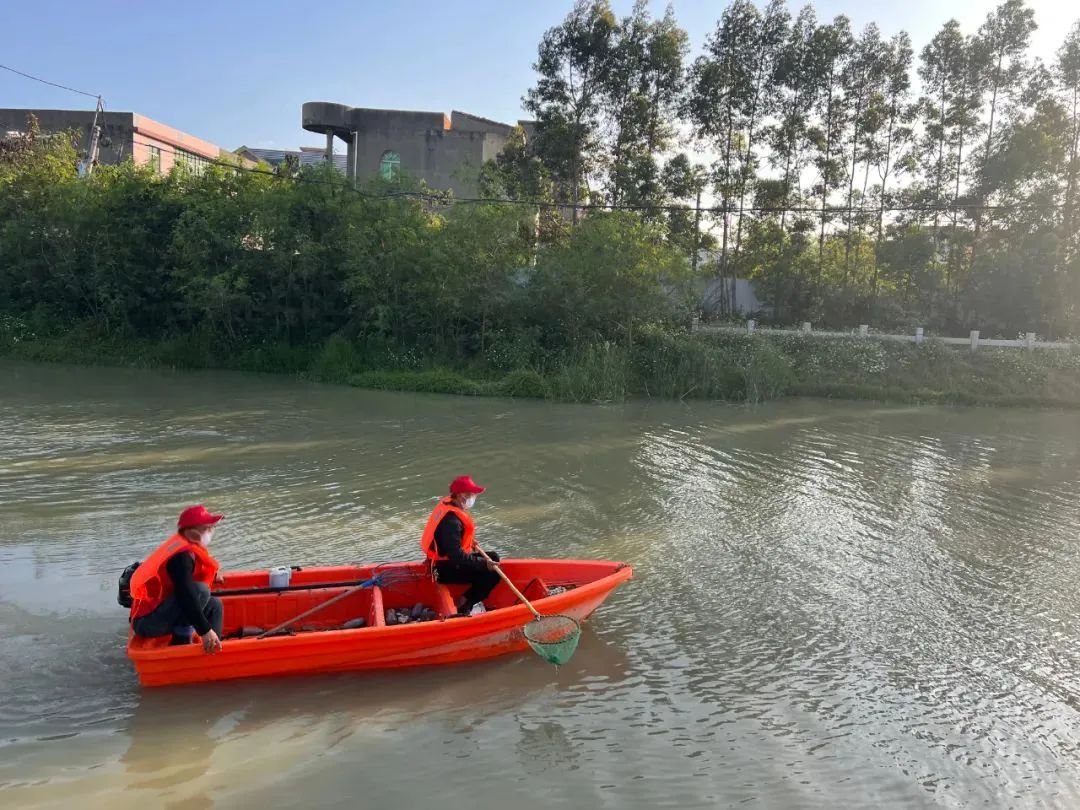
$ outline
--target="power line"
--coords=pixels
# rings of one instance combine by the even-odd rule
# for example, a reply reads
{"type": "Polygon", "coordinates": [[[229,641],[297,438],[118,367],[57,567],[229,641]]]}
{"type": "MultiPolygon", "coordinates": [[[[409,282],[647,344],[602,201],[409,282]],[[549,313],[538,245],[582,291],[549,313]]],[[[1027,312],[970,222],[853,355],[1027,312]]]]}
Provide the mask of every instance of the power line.
{"type": "Polygon", "coordinates": [[[99,99],[101,95],[81,90],[65,85],[49,81],[5,65],[0,64],[0,68],[34,81],[57,88],[65,90],[92,98],[99,99]]]}

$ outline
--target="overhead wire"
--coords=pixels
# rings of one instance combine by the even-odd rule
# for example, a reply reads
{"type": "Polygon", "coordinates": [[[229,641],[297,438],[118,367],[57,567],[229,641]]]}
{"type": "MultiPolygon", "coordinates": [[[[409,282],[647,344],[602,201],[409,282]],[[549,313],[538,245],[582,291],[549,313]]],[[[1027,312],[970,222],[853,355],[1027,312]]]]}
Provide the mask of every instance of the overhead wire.
{"type": "Polygon", "coordinates": [[[19,70],[6,65],[0,64],[0,68],[28,79],[50,86],[93,98],[97,99],[101,98],[100,94],[89,92],[58,83],[47,80],[19,70]]]}
{"type": "Polygon", "coordinates": [[[752,214],[787,213],[820,215],[837,214],[877,214],[881,212],[928,213],[942,213],[966,211],[1022,211],[1055,210],[1063,208],[1062,204],[1028,205],[975,205],[959,203],[939,206],[915,205],[892,205],[883,207],[811,206],[730,206],[695,206],[672,204],[612,205],[600,203],[562,203],[550,201],[489,197],[459,197],[440,192],[404,190],[375,194],[352,186],[346,181],[336,181],[299,175],[285,175],[273,170],[267,170],[163,147],[159,144],[133,139],[134,143],[159,149],[162,153],[183,157],[193,155],[208,164],[242,172],[273,177],[280,180],[328,186],[355,193],[364,198],[376,200],[407,198],[426,200],[438,205],[470,204],[515,205],[555,210],[587,210],[653,212],[670,212],[727,214],[752,214]]]}

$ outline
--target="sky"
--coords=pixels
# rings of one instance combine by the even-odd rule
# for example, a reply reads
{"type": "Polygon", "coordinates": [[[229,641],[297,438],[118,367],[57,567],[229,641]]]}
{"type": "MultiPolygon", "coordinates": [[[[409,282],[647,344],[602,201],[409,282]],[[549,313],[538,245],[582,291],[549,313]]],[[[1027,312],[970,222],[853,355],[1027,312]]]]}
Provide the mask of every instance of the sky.
{"type": "MultiPolygon", "coordinates": [[[[0,0],[0,31],[5,32],[0,64],[104,97],[108,110],[137,112],[232,150],[242,145],[291,149],[325,142],[301,128],[301,105],[306,101],[328,101],[357,106],[450,112],[453,108],[509,123],[525,116],[520,99],[534,81],[532,66],[543,31],[559,23],[574,4],[571,0],[329,0],[309,4],[291,0],[154,3],[108,0],[94,2],[0,0]]],[[[991,0],[910,0],[873,4],[856,0],[820,0],[814,4],[820,20],[846,13],[857,31],[873,20],[886,36],[907,29],[918,52],[951,15],[969,32],[973,32],[996,3],[991,0]]],[[[93,100],[0,70],[0,107],[25,108],[93,109],[93,100]]],[[[1033,37],[1033,52],[1049,62],[1080,11],[1073,0],[1028,0],[1040,27],[1033,37]]],[[[693,59],[726,4],[717,0],[672,0],[677,19],[690,35],[693,59]]],[[[612,0],[620,17],[630,10],[633,0],[612,0]]],[[[654,16],[662,16],[666,1],[650,3],[654,16]]],[[[790,3],[793,14],[802,3],[790,3]]]]}

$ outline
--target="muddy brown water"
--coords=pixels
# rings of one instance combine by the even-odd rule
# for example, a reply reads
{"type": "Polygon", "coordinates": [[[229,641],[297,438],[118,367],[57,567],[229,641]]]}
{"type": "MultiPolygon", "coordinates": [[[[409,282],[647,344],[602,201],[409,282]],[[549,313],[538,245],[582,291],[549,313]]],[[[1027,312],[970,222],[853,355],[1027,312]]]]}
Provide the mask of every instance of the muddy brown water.
{"type": "Polygon", "coordinates": [[[0,807],[312,807],[567,808],[708,807],[1080,807],[1080,563],[1077,543],[1080,414],[1014,410],[910,408],[807,400],[756,407],[648,402],[590,406],[368,392],[255,375],[108,370],[2,363],[0,375],[0,807]],[[125,613],[114,603],[117,573],[165,537],[180,507],[197,500],[228,513],[213,548],[228,569],[416,558],[418,530],[445,482],[465,471],[490,487],[475,509],[480,539],[506,555],[621,559],[634,564],[637,576],[596,613],[571,664],[557,670],[528,655],[442,669],[140,690],[124,655],[125,613]]]}

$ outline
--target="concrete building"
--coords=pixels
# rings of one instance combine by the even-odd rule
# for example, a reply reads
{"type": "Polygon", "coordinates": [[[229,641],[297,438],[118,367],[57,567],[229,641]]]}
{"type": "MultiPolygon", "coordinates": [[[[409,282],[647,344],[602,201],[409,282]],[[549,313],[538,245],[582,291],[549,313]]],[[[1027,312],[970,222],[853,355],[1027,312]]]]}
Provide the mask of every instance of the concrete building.
{"type": "MultiPolygon", "coordinates": [[[[404,175],[422,179],[435,189],[450,189],[459,197],[475,196],[478,190],[479,171],[483,164],[497,155],[505,145],[513,129],[510,125],[457,111],[448,116],[443,113],[359,108],[329,102],[309,102],[302,106],[302,124],[305,130],[326,135],[326,151],[332,153],[336,137],[346,145],[347,176],[361,180],[378,176],[389,179],[404,175]]],[[[518,122],[527,127],[529,122],[518,122]]]]}
{"type": "MultiPolygon", "coordinates": [[[[318,165],[325,161],[325,147],[301,147],[297,151],[242,146],[233,151],[239,156],[255,163],[265,163],[275,168],[281,165],[290,157],[295,159],[298,166],[318,165]]],[[[347,155],[335,153],[332,158],[334,166],[341,174],[347,174],[347,155]]]]}
{"type": "MultiPolygon", "coordinates": [[[[168,173],[177,162],[186,163],[194,172],[201,172],[211,162],[226,158],[236,161],[236,155],[209,142],[133,112],[106,112],[99,117],[98,123],[101,128],[98,162],[105,165],[116,164],[131,158],[137,165],[149,165],[160,173],[168,173]]],[[[35,116],[42,133],[56,133],[73,129],[79,139],[78,148],[85,149],[90,142],[90,132],[95,116],[93,111],[77,110],[14,109],[0,109],[0,134],[26,131],[29,115],[35,116]]]]}

